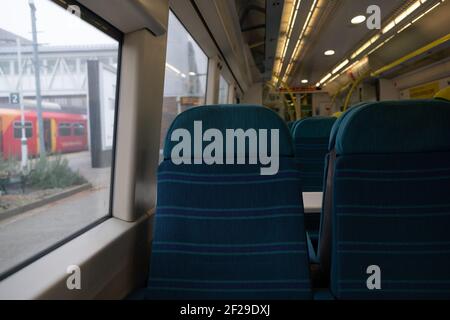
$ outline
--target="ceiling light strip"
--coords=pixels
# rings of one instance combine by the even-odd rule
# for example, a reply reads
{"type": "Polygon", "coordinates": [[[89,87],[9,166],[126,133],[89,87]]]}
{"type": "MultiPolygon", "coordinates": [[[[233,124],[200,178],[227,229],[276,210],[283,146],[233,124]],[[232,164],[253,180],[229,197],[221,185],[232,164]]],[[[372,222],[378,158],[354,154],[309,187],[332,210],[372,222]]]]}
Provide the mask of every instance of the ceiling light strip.
{"type": "MultiPolygon", "coordinates": [[[[417,0],[405,10],[394,18],[383,28],[381,33],[374,36],[351,55],[351,59],[353,60],[377,42],[381,35],[387,33],[413,13],[423,4],[428,0],[417,0]]],[[[359,61],[355,62],[340,73],[338,72],[349,63],[348,59],[341,64],[335,68],[332,72],[328,74],[320,81],[315,85],[319,86],[332,81],[342,74],[353,68],[359,61]],[[335,77],[331,78],[335,73],[338,73],[335,77]]],[[[303,46],[303,38],[308,26],[309,22],[318,0],[315,0],[311,8],[301,34],[294,50],[293,61],[297,59],[300,50],[303,46]]],[[[395,34],[398,34],[410,27],[414,23],[422,18],[437,7],[446,0],[442,0],[437,3],[410,23],[406,25],[395,34]]],[[[394,34],[369,52],[367,56],[379,49],[393,38],[396,35],[394,34]]],[[[292,64],[288,68],[284,78],[286,80],[292,69],[292,64]]]]}
{"type": "Polygon", "coordinates": [[[282,67],[285,61],[285,57],[287,49],[289,45],[292,34],[293,28],[296,18],[298,14],[299,8],[300,5],[302,0],[295,0],[295,1],[292,6],[289,15],[289,19],[287,24],[287,28],[285,34],[283,38],[283,43],[281,47],[282,48],[280,57],[276,70],[276,74],[280,75],[282,67]]]}
{"type": "Polygon", "coordinates": [[[283,78],[283,82],[287,80],[293,68],[293,62],[297,60],[298,56],[299,56],[300,50],[303,46],[304,38],[306,34],[306,32],[310,26],[311,21],[316,8],[317,8],[318,0],[314,0],[313,4],[311,6],[299,37],[296,44],[292,57],[290,66],[288,66],[288,67],[285,74],[283,78]]]}
{"type": "Polygon", "coordinates": [[[445,1],[441,1],[443,2],[439,2],[435,4],[435,5],[419,16],[412,21],[413,24],[422,18],[433,10],[437,7],[442,3],[445,1]]]}
{"type": "Polygon", "coordinates": [[[337,79],[337,78],[341,76],[341,74],[336,74],[336,75],[325,83],[325,85],[332,82],[337,79]]]}
{"type": "Polygon", "coordinates": [[[326,81],[332,77],[332,73],[328,73],[325,77],[320,80],[319,83],[322,84],[326,82],[326,81]]]}
{"type": "Polygon", "coordinates": [[[382,30],[382,34],[385,34],[390,31],[396,26],[399,24],[409,16],[414,13],[417,9],[421,7],[421,5],[425,3],[428,0],[417,0],[412,4],[405,10],[399,14],[386,25],[382,30]]]}
{"type": "Polygon", "coordinates": [[[382,47],[391,40],[395,37],[395,34],[393,35],[384,41],[382,42],[376,47],[370,51],[367,55],[368,56],[370,55],[382,47]]]}
{"type": "Polygon", "coordinates": [[[298,13],[299,7],[301,3],[301,0],[296,0],[296,2],[294,6],[293,5],[293,10],[291,13],[288,25],[288,30],[287,35],[285,39],[285,42],[282,54],[282,60],[284,61],[287,49],[292,35],[293,27],[295,21],[298,13]]]}
{"type": "Polygon", "coordinates": [[[343,68],[347,65],[348,65],[350,61],[351,60],[347,59],[344,61],[334,69],[333,69],[332,73],[334,74],[337,73],[343,68]]]}
{"type": "Polygon", "coordinates": [[[373,44],[380,38],[380,34],[377,34],[370,39],[370,40],[365,43],[357,50],[352,54],[351,59],[353,59],[360,55],[363,52],[367,49],[373,44]]]}

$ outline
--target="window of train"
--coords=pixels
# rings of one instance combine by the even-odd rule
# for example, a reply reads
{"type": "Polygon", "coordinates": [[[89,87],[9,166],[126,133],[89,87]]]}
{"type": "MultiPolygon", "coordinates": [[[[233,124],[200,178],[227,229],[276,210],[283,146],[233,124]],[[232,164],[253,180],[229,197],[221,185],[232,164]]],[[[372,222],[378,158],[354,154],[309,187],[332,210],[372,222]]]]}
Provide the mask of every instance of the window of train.
{"type": "Polygon", "coordinates": [[[167,132],[172,122],[178,114],[193,107],[205,104],[208,67],[208,58],[186,29],[171,11],[169,17],[168,40],[165,76],[164,99],[160,147],[162,156],[162,150],[167,132]]]}
{"type": "Polygon", "coordinates": [[[59,123],[58,135],[62,137],[66,137],[71,135],[71,124],[67,123],[61,123],[60,125],[59,123]]]}
{"type": "Polygon", "coordinates": [[[219,88],[219,92],[218,103],[221,104],[226,104],[228,103],[229,85],[228,83],[222,75],[220,77],[219,88]]]}
{"type": "Polygon", "coordinates": [[[0,5],[0,215],[0,280],[53,249],[110,216],[111,173],[114,138],[116,94],[119,54],[122,35],[99,18],[81,8],[81,18],[71,13],[59,4],[49,0],[1,0],[0,5]],[[33,36],[33,15],[35,15],[38,45],[35,52],[33,36]],[[93,26],[99,24],[104,32],[93,26]],[[38,81],[41,89],[36,90],[38,81]]]}

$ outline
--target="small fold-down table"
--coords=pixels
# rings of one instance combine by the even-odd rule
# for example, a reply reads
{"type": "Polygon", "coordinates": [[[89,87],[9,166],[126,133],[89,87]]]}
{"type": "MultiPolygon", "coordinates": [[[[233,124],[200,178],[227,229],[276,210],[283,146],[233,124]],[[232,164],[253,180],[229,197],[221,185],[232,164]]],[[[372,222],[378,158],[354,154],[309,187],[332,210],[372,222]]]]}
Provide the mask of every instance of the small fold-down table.
{"type": "Polygon", "coordinates": [[[322,204],[323,192],[303,192],[303,196],[304,210],[305,214],[320,213],[322,209],[322,204]]]}

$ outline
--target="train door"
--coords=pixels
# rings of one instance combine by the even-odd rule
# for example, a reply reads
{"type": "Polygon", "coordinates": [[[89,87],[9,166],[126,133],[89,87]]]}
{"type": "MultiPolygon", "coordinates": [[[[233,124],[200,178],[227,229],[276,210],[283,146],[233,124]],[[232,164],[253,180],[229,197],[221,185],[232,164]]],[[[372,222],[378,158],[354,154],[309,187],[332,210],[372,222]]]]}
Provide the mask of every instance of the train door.
{"type": "Polygon", "coordinates": [[[52,151],[52,141],[51,120],[49,119],[44,119],[44,139],[46,152],[48,153],[52,151]]]}

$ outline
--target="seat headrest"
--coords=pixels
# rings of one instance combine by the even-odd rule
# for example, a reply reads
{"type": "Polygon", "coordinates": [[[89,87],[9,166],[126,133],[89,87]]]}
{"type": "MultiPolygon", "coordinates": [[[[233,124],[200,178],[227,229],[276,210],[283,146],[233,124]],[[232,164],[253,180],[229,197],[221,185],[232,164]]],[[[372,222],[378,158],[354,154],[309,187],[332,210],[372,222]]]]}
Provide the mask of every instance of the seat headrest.
{"type": "MultiPolygon", "coordinates": [[[[207,129],[216,129],[220,131],[225,139],[227,129],[241,129],[245,131],[249,129],[255,129],[257,133],[260,129],[267,129],[269,137],[272,129],[279,129],[279,157],[293,157],[294,153],[292,143],[292,139],[287,125],[277,113],[265,107],[257,105],[209,105],[192,108],[178,115],[173,122],[169,129],[165,140],[164,155],[164,159],[170,159],[172,149],[178,142],[171,141],[171,137],[173,132],[178,129],[185,129],[189,131],[194,138],[194,121],[202,121],[203,134],[207,129]]],[[[271,150],[270,145],[270,137],[269,141],[268,149],[271,150]]]]}
{"type": "Polygon", "coordinates": [[[362,102],[352,106],[345,112],[341,114],[339,118],[335,121],[331,130],[330,136],[329,147],[329,151],[333,150],[335,147],[336,139],[339,128],[343,120],[356,109],[367,104],[366,102],[362,102]]]}
{"type": "Polygon", "coordinates": [[[337,155],[350,154],[372,154],[395,153],[410,153],[433,152],[450,151],[450,102],[436,100],[410,100],[406,101],[388,101],[368,104],[356,109],[343,119],[338,130],[335,147],[337,155]]]}
{"type": "Polygon", "coordinates": [[[311,117],[306,119],[298,121],[294,129],[293,134],[294,138],[328,138],[334,123],[336,122],[337,118],[333,117],[311,117]]]}

